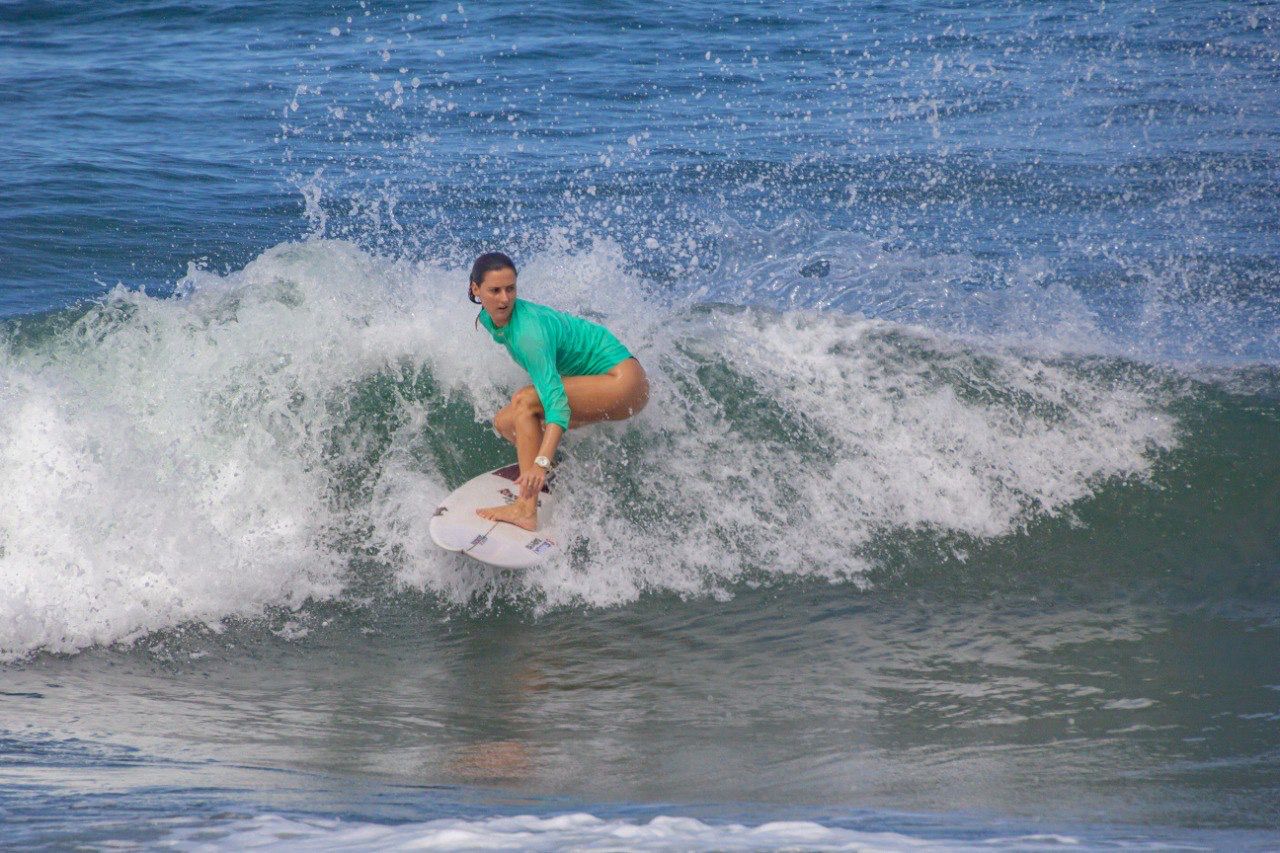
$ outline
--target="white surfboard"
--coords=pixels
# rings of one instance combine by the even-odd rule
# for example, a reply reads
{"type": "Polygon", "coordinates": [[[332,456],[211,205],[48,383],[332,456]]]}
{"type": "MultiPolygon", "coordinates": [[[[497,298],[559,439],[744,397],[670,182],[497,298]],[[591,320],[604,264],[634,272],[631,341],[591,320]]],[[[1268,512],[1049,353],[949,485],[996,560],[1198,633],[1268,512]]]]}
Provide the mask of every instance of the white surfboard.
{"type": "Polygon", "coordinates": [[[437,508],[429,524],[429,532],[434,542],[443,549],[460,553],[494,566],[513,569],[530,568],[560,549],[558,538],[552,527],[550,478],[539,496],[539,530],[530,532],[509,523],[488,521],[477,515],[475,509],[515,502],[518,496],[518,487],[515,482],[519,475],[519,465],[511,465],[478,475],[450,494],[437,508]]]}

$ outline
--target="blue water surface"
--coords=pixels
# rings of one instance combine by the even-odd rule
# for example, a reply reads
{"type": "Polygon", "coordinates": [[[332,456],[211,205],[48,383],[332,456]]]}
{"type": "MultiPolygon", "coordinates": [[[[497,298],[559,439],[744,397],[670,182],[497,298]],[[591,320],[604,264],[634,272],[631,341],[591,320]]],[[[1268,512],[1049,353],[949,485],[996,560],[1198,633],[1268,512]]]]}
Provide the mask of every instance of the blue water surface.
{"type": "Polygon", "coordinates": [[[612,237],[624,243],[633,262],[667,277],[716,247],[708,231],[728,221],[770,228],[801,212],[812,218],[798,239],[813,241],[832,229],[981,257],[1047,259],[1053,274],[1087,287],[1120,290],[1139,263],[1211,264],[1196,286],[1256,291],[1273,275],[1277,250],[1275,6],[1184,1],[1155,8],[1127,4],[893,3],[797,7],[621,4],[363,6],[312,4],[126,4],[8,4],[0,21],[10,48],[0,60],[10,150],[3,162],[4,313],[60,307],[116,283],[164,289],[192,262],[237,267],[269,245],[315,232],[354,237],[387,252],[460,260],[480,244],[537,245],[557,226],[578,239],[612,237]],[[315,200],[304,219],[303,189],[315,200]]]}

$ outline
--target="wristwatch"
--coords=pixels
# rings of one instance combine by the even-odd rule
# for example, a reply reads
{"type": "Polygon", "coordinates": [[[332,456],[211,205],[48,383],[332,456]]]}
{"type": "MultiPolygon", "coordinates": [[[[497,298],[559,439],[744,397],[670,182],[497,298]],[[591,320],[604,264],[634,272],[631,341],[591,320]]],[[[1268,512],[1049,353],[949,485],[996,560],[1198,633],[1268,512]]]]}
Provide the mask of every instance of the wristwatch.
{"type": "Polygon", "coordinates": [[[549,472],[552,467],[552,463],[550,459],[545,456],[540,455],[535,458],[534,463],[538,466],[549,472]]]}

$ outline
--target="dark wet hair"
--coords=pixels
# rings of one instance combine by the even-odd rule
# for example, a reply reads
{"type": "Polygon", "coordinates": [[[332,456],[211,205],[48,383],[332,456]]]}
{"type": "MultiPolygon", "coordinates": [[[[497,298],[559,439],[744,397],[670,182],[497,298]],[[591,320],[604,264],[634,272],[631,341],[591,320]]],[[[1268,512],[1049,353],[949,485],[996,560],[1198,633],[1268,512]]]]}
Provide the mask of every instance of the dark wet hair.
{"type": "Polygon", "coordinates": [[[482,284],[485,275],[489,272],[497,270],[510,269],[513,273],[517,272],[515,264],[510,257],[501,252],[489,252],[481,255],[475,260],[471,269],[468,285],[468,297],[473,303],[480,304],[472,292],[471,284],[482,284]]]}

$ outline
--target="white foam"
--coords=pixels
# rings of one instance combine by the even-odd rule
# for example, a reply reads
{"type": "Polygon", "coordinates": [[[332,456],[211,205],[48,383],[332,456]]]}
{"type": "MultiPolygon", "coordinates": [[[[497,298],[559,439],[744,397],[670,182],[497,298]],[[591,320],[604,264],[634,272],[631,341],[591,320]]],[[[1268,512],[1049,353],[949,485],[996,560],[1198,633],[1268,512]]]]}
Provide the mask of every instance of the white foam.
{"type": "MultiPolygon", "coordinates": [[[[511,582],[549,606],[581,601],[600,606],[627,602],[646,590],[713,595],[748,573],[858,580],[867,567],[862,550],[883,532],[905,529],[986,537],[1008,534],[1037,516],[1061,512],[1109,478],[1146,475],[1155,452],[1175,444],[1174,423],[1156,394],[1122,381],[1092,378],[1066,365],[1001,349],[978,352],[928,332],[833,312],[708,311],[685,305],[663,306],[644,296],[642,284],[621,273],[621,253],[606,245],[581,254],[549,250],[520,272],[529,296],[573,310],[600,309],[652,375],[650,407],[626,424],[597,425],[567,438],[574,462],[561,471],[560,511],[570,538],[588,542],[588,558],[549,563],[511,582]],[[746,383],[826,443],[818,453],[800,436],[760,430],[753,414],[728,410],[745,399],[725,388],[746,383]]],[[[415,513],[427,500],[422,477],[410,467],[384,472],[376,525],[388,544],[409,557],[399,567],[400,580],[462,600],[493,583],[493,573],[462,561],[449,564],[433,558],[415,513]]],[[[502,404],[504,388],[485,386],[478,417],[502,404]]]]}
{"type": "Polygon", "coordinates": [[[850,851],[1045,849],[1078,844],[1076,839],[1066,836],[992,838],[974,842],[922,839],[891,832],[867,832],[826,826],[808,821],[780,821],[751,826],[735,823],[711,824],[689,817],[659,816],[645,822],[600,818],[584,812],[547,817],[525,815],[474,820],[450,819],[395,825],[315,818],[291,818],[268,814],[218,827],[178,831],[167,846],[196,850],[460,850],[589,851],[710,849],[730,851],[781,850],[850,851]]]}
{"type": "Polygon", "coordinates": [[[511,579],[430,546],[426,518],[449,486],[434,460],[460,437],[433,433],[428,417],[443,399],[406,395],[385,402],[397,425],[357,498],[343,491],[343,466],[362,465],[368,436],[347,428],[356,384],[376,376],[404,378],[425,369],[441,393],[471,405],[475,435],[526,377],[474,322],[463,270],[388,261],[339,241],[280,245],[227,276],[192,269],[176,298],[159,299],[119,288],[71,329],[49,340],[5,348],[0,360],[0,653],[9,658],[39,649],[66,652],[188,622],[209,623],[343,595],[353,531],[380,552],[400,582],[463,603],[476,594],[525,594],[547,606],[576,602],[602,606],[633,600],[646,590],[718,596],[748,573],[858,580],[875,536],[907,528],[941,535],[1000,536],[1043,514],[1061,512],[1109,478],[1146,475],[1156,451],[1174,446],[1174,425],[1157,395],[1135,384],[997,348],[979,351],[925,331],[832,312],[728,311],[657,299],[608,243],[573,252],[562,241],[521,262],[521,295],[601,319],[623,339],[651,373],[650,407],[630,422],[578,430],[565,440],[574,461],[562,471],[562,501],[573,557],[511,579]]]}
{"type": "Polygon", "coordinates": [[[155,299],[119,288],[68,332],[36,349],[6,352],[0,365],[0,491],[6,496],[0,507],[0,650],[6,657],[39,648],[66,652],[189,621],[217,622],[229,616],[259,614],[266,605],[300,606],[308,597],[330,597],[342,589],[345,564],[325,543],[337,523],[328,501],[331,484],[321,463],[329,391],[385,365],[383,358],[412,349],[413,323],[386,312],[391,283],[378,277],[365,255],[347,245],[279,246],[227,278],[192,270],[180,299],[155,299]]]}

